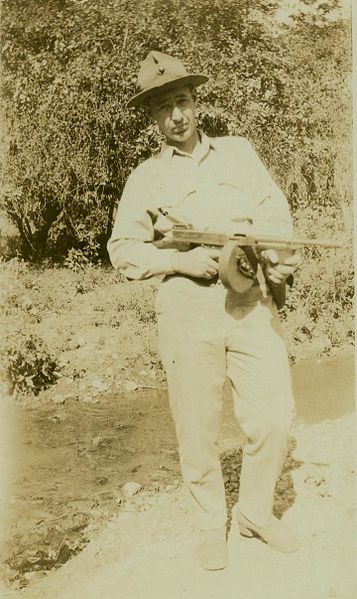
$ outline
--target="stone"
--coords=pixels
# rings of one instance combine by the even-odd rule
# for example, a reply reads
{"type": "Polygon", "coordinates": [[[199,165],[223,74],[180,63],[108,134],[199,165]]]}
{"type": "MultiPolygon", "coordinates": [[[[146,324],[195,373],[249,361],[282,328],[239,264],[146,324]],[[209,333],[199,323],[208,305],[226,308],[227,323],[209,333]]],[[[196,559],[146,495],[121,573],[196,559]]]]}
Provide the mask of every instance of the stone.
{"type": "Polygon", "coordinates": [[[97,477],[95,480],[96,484],[102,486],[103,486],[108,483],[108,478],[103,476],[104,477],[97,477]]]}
{"type": "Polygon", "coordinates": [[[132,381],[127,381],[125,384],[125,391],[128,392],[132,392],[138,390],[138,385],[136,382],[132,381]]]}
{"type": "Polygon", "coordinates": [[[53,402],[57,404],[62,404],[66,401],[64,396],[60,394],[56,394],[53,398],[53,402]]]}
{"type": "Polygon", "coordinates": [[[128,499],[128,497],[132,497],[138,493],[141,489],[141,487],[140,483],[134,482],[128,482],[124,484],[122,488],[124,494],[128,499]]]}
{"type": "Polygon", "coordinates": [[[92,444],[93,448],[97,448],[103,445],[104,440],[103,436],[97,436],[92,439],[92,444]]]}
{"type": "Polygon", "coordinates": [[[90,395],[83,395],[85,396],[79,399],[84,403],[92,404],[96,404],[100,401],[98,397],[90,395]]]}
{"type": "Polygon", "coordinates": [[[105,382],[100,379],[95,379],[91,382],[91,386],[98,390],[99,391],[104,391],[108,390],[108,386],[105,382]]]}

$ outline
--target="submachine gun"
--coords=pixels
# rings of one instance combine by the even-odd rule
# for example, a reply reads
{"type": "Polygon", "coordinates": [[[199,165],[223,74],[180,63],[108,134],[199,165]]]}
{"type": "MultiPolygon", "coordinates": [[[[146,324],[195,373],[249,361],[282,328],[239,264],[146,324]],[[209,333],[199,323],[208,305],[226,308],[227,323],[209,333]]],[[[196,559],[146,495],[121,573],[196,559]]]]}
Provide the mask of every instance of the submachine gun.
{"type": "MultiPolygon", "coordinates": [[[[174,248],[180,251],[187,251],[197,246],[210,247],[222,247],[218,265],[218,275],[225,287],[239,294],[244,294],[254,285],[258,285],[258,267],[260,263],[264,274],[266,264],[262,256],[263,250],[274,249],[278,253],[280,263],[284,262],[286,258],[294,254],[297,249],[308,246],[315,246],[327,248],[342,248],[343,244],[335,241],[312,239],[288,239],[270,236],[254,236],[238,233],[233,235],[196,229],[191,224],[174,224],[171,238],[166,237],[153,243],[159,248],[174,248]]],[[[266,280],[278,309],[282,308],[285,303],[286,295],[286,284],[275,285],[266,280]]]]}

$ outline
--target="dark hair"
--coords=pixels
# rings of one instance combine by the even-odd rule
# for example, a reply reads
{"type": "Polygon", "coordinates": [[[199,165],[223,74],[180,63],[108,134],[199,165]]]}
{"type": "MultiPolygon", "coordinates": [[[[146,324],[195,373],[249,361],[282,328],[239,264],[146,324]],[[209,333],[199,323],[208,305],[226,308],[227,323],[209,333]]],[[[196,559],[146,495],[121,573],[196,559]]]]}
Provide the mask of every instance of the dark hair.
{"type": "MultiPolygon", "coordinates": [[[[189,84],[184,86],[182,86],[187,88],[190,92],[194,100],[198,99],[197,98],[197,93],[196,88],[193,84],[189,84]]],[[[155,93],[154,95],[150,96],[140,104],[145,109],[150,111],[151,110],[151,106],[150,102],[153,97],[155,97],[155,93]]]]}

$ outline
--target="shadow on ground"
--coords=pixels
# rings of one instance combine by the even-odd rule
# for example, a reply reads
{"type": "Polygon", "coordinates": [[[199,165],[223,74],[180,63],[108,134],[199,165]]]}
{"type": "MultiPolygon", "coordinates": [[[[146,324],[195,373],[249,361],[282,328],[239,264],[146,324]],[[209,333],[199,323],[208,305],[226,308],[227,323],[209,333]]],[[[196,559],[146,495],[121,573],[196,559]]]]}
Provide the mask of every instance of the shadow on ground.
{"type": "MultiPolygon", "coordinates": [[[[291,472],[301,466],[303,462],[295,460],[292,455],[297,445],[295,438],[290,437],[288,453],[283,468],[281,475],[277,483],[275,492],[274,511],[276,517],[281,518],[286,511],[291,508],[294,503],[296,497],[291,472]]],[[[232,510],[234,505],[238,502],[240,478],[243,454],[242,449],[236,449],[232,451],[226,451],[221,457],[221,463],[224,480],[227,504],[228,520],[228,531],[230,530],[232,522],[232,510]]]]}

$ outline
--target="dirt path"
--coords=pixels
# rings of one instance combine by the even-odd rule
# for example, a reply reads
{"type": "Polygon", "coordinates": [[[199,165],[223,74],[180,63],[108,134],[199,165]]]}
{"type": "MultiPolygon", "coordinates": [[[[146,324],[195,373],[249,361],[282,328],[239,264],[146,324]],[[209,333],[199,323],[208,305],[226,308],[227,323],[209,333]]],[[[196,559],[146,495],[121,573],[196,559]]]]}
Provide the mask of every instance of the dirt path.
{"type": "Polygon", "coordinates": [[[218,573],[202,572],[195,561],[192,547],[194,535],[188,515],[186,500],[182,489],[159,497],[145,512],[138,511],[135,502],[108,524],[107,529],[78,556],[31,588],[17,594],[24,599],[130,599],[180,599],[184,597],[195,599],[221,597],[225,599],[240,597],[247,599],[353,599],[356,582],[353,573],[355,569],[354,494],[353,418],[347,415],[341,419],[308,426],[300,425],[293,430],[299,447],[294,456],[305,463],[293,473],[297,497],[293,507],[284,517],[299,530],[304,540],[303,547],[294,555],[282,555],[272,551],[258,541],[241,539],[233,523],[229,536],[230,562],[228,569],[218,573]]]}
{"type": "MultiPolygon", "coordinates": [[[[320,377],[321,369],[312,369],[309,377],[298,376],[298,420],[291,434],[297,442],[292,457],[301,464],[291,471],[296,495],[292,506],[283,517],[298,530],[303,540],[303,547],[294,555],[284,555],[274,552],[256,540],[246,540],[239,536],[233,520],[229,536],[230,564],[224,572],[212,573],[200,570],[194,555],[195,535],[189,515],[184,490],[180,488],[150,497],[140,494],[128,501],[123,510],[109,522],[104,531],[95,537],[83,551],[58,570],[50,572],[45,578],[20,591],[14,592],[3,590],[1,597],[24,599],[178,599],[186,597],[193,599],[209,598],[280,599],[352,599],[355,595],[357,580],[354,574],[356,562],[355,445],[355,421],[350,409],[351,379],[346,376],[342,362],[337,370],[330,363],[330,378],[320,377]]],[[[230,432],[227,428],[221,445],[224,450],[230,432]]]]}

